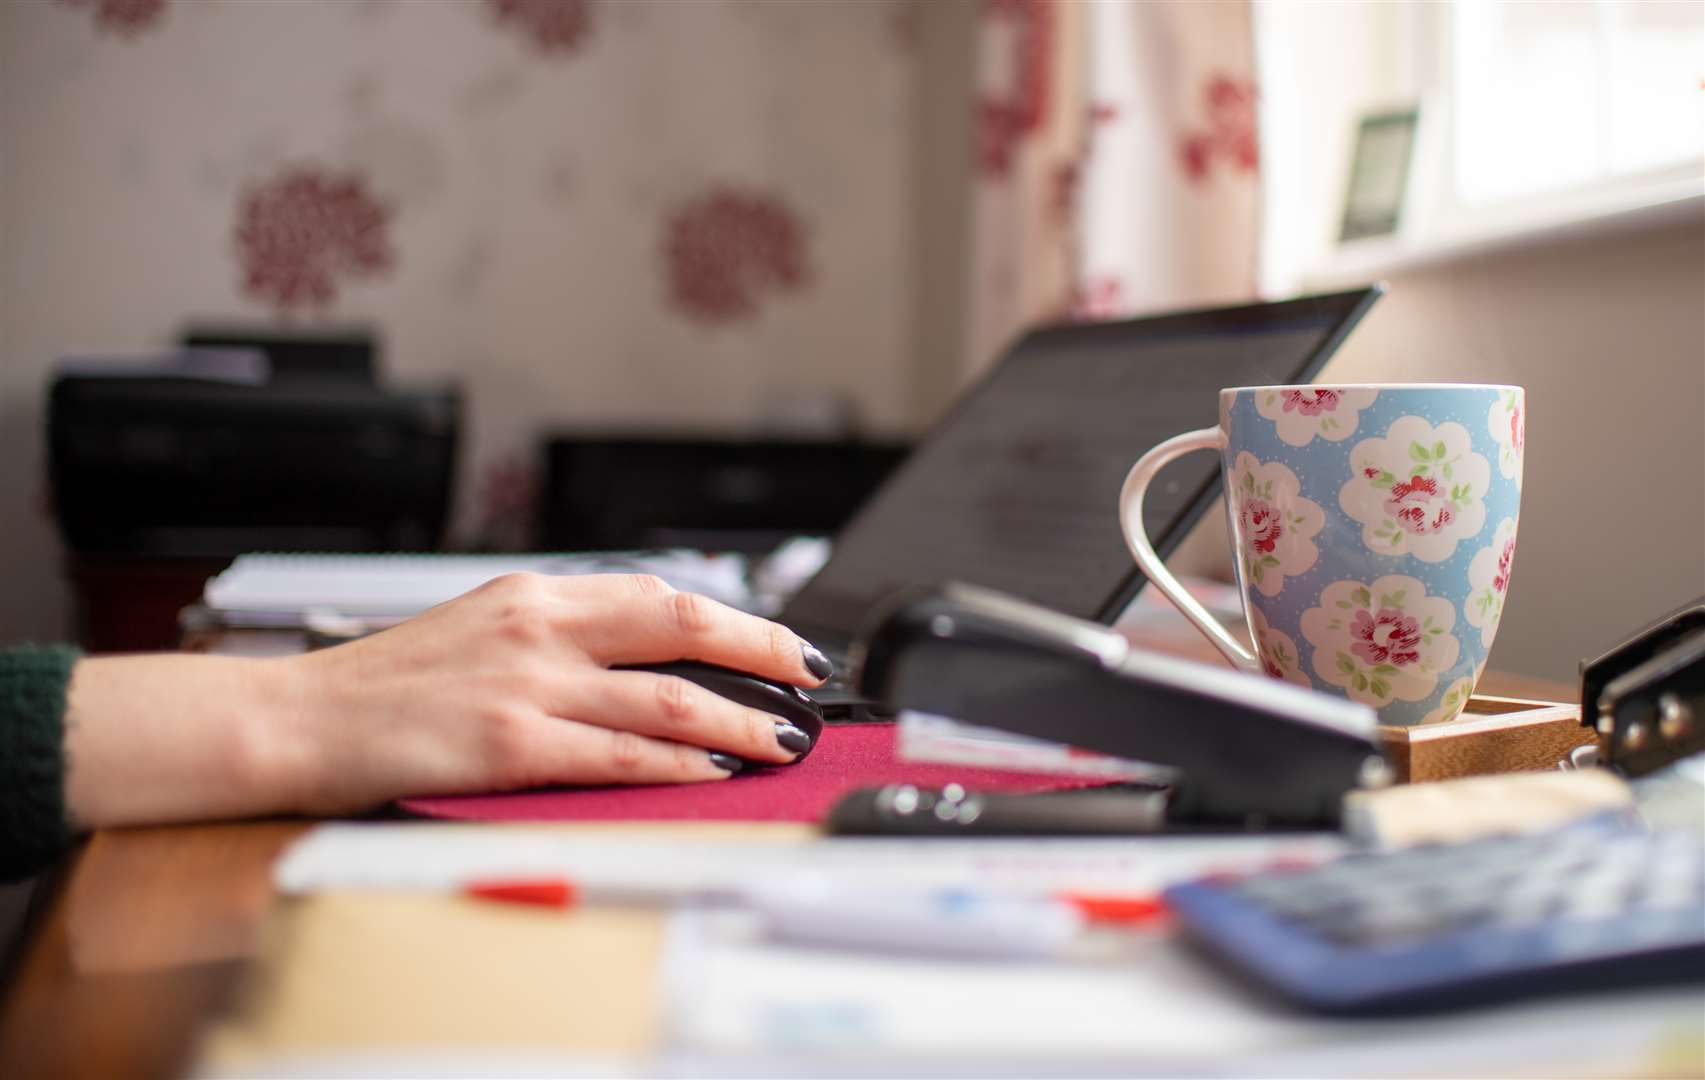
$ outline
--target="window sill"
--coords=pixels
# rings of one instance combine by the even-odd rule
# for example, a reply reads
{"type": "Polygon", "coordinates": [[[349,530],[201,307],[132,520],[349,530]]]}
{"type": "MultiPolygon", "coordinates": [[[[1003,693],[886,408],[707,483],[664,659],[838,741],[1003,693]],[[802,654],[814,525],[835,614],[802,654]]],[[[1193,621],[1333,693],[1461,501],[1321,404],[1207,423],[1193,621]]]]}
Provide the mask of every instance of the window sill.
{"type": "Polygon", "coordinates": [[[1671,225],[1705,222],[1705,179],[1686,177],[1618,193],[1615,197],[1596,196],[1583,199],[1559,200],[1482,216],[1475,224],[1426,238],[1398,236],[1355,241],[1339,246],[1326,261],[1303,276],[1309,291],[1338,288],[1406,272],[1443,266],[1472,258],[1521,250],[1561,241],[1634,232],[1671,225]]]}

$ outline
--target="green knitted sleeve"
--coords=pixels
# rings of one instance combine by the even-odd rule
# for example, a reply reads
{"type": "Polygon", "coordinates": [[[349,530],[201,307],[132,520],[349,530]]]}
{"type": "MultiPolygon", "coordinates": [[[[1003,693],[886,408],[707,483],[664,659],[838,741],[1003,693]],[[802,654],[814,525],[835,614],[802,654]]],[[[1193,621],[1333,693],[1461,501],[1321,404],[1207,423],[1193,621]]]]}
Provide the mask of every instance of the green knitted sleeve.
{"type": "Polygon", "coordinates": [[[72,838],[64,803],[65,759],[63,729],[67,690],[73,666],[81,655],[76,649],[61,646],[0,648],[0,881],[25,877],[45,865],[68,846],[72,838]]]}

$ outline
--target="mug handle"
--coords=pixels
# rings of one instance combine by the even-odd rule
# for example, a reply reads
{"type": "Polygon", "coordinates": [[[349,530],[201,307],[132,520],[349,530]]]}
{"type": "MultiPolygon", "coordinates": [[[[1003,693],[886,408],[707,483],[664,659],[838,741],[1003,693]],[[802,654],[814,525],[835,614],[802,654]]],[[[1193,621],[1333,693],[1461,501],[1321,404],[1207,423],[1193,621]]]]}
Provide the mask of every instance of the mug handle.
{"type": "Polygon", "coordinates": [[[1148,578],[1210,641],[1235,668],[1252,674],[1263,671],[1259,659],[1234,638],[1216,618],[1178,582],[1165,567],[1144,532],[1142,518],[1143,501],[1149,484],[1161,468],[1175,459],[1193,451],[1224,449],[1225,437],[1219,426],[1184,433],[1158,444],[1138,459],[1125,480],[1119,500],[1119,518],[1125,541],[1138,566],[1148,578]]]}

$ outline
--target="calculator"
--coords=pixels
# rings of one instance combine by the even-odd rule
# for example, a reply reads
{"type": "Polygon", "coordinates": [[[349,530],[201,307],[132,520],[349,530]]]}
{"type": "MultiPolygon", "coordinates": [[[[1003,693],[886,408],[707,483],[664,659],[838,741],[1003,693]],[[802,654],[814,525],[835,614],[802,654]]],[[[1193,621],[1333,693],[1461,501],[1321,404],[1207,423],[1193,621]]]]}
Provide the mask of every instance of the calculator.
{"type": "Polygon", "coordinates": [[[1220,875],[1172,888],[1163,895],[1181,929],[1191,940],[1234,969],[1305,1008],[1328,1013],[1364,1014],[1434,1010],[1540,993],[1662,982],[1705,982],[1705,834],[1691,829],[1649,831],[1623,821],[1598,821],[1544,834],[1500,836],[1458,844],[1421,846],[1387,854],[1354,854],[1314,867],[1277,867],[1243,875],[1220,875]]]}

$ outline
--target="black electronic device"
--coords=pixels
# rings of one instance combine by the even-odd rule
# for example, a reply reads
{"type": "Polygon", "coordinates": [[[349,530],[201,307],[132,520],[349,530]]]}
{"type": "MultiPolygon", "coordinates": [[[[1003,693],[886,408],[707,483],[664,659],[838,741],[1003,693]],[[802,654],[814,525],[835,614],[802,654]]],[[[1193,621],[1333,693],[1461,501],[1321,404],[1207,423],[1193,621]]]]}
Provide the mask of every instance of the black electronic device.
{"type": "Polygon", "coordinates": [[[909,448],[899,443],[844,439],[721,438],[686,434],[625,435],[581,433],[550,438],[545,444],[545,470],[539,502],[539,547],[544,550],[621,550],[668,546],[764,555],[792,536],[834,534],[904,458],[909,448]]]}
{"type": "MultiPolygon", "coordinates": [[[[743,706],[772,714],[778,722],[778,741],[786,748],[798,752],[794,764],[809,754],[820,737],[824,722],[821,708],[796,687],[718,665],[695,661],[674,661],[654,664],[622,665],[622,670],[642,671],[679,677],[743,706]],[[782,724],[790,725],[798,734],[789,733],[781,728],[782,724]]],[[[744,760],[744,766],[762,766],[770,763],[744,760]]]]}
{"type": "Polygon", "coordinates": [[[1177,822],[1242,824],[1247,827],[1336,825],[1343,796],[1353,789],[1387,784],[1392,774],[1375,740],[1376,715],[1364,705],[1281,682],[1140,650],[1109,629],[991,591],[951,584],[901,597],[879,616],[861,645],[859,691],[895,710],[914,710],[1177,769],[1167,817],[1177,822]]]}
{"type": "Polygon", "coordinates": [[[459,391],[452,387],[381,389],[357,379],[300,379],[254,385],[192,378],[62,375],[51,385],[47,429],[54,510],[68,547],[82,553],[183,557],[229,557],[252,549],[362,550],[431,550],[441,542],[448,515],[461,407],[459,391]]]}
{"type": "Polygon", "coordinates": [[[1581,723],[1597,731],[1606,764],[1631,777],[1649,774],[1681,758],[1705,751],[1705,598],[1700,598],[1658,619],[1606,653],[1581,665],[1581,723]]]}
{"type": "MultiPolygon", "coordinates": [[[[1217,422],[1218,391],[1226,386],[1309,383],[1384,290],[1375,287],[1279,302],[1189,311],[1113,322],[1056,325],[1029,331],[1012,345],[835,536],[832,559],[788,602],[778,619],[830,654],[842,671],[847,650],[873,605],[899,589],[952,579],[996,589],[1082,619],[1111,623],[1145,581],[1129,557],[1115,511],[1120,484],[1136,457],[1169,437],[1217,422]]],[[[1145,502],[1146,529],[1162,556],[1173,550],[1212,503],[1219,486],[1216,464],[1204,454],[1168,467],[1145,502]]],[[[861,703],[845,683],[811,691],[835,715],[861,703]]]]}
{"type": "Polygon", "coordinates": [[[378,384],[378,344],[372,332],[360,329],[316,331],[293,330],[289,333],[244,326],[195,326],[185,330],[181,337],[182,344],[192,348],[239,348],[256,350],[266,357],[273,382],[314,381],[341,381],[373,386],[378,384]]]}
{"type": "Polygon", "coordinates": [[[963,838],[1010,836],[1122,836],[1151,834],[1168,829],[1168,789],[1130,785],[1116,785],[1067,791],[1009,794],[969,791],[954,783],[935,791],[903,783],[856,790],[838,800],[824,823],[831,834],[963,838]]]}

